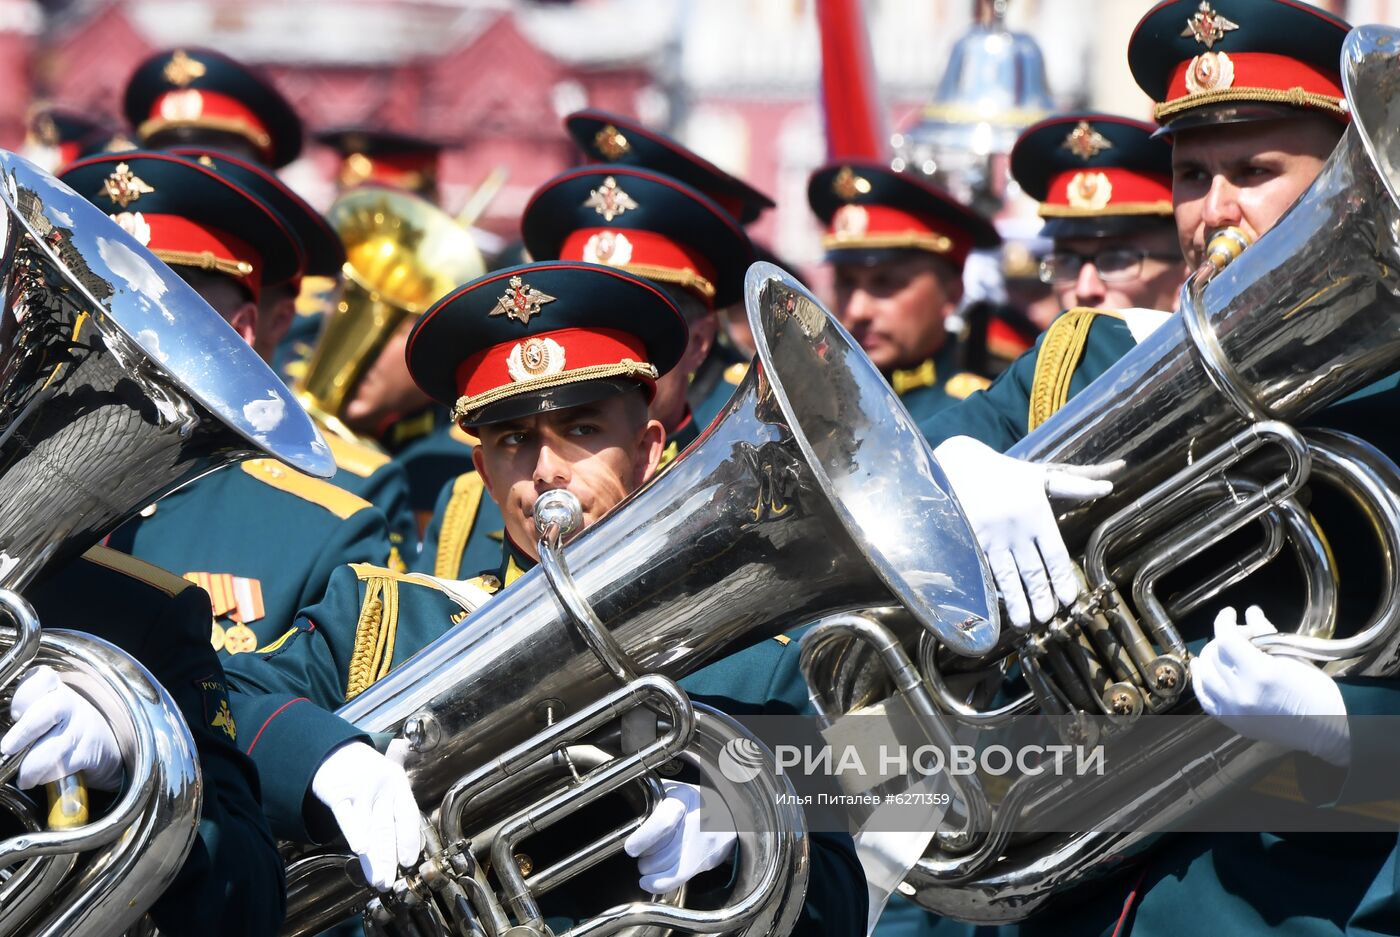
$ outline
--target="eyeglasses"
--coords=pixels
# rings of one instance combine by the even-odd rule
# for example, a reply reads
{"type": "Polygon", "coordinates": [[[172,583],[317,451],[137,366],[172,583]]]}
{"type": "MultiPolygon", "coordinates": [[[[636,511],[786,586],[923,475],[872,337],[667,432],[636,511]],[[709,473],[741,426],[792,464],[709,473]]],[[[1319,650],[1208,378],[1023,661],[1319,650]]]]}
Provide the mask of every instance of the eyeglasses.
{"type": "Polygon", "coordinates": [[[1091,256],[1065,251],[1056,251],[1044,257],[1039,264],[1039,279],[1046,284],[1063,284],[1077,281],[1083,264],[1092,263],[1102,280],[1107,283],[1121,283],[1133,280],[1141,274],[1143,261],[1149,257],[1166,260],[1174,259],[1175,255],[1155,253],[1140,249],[1110,248],[1091,256]]]}

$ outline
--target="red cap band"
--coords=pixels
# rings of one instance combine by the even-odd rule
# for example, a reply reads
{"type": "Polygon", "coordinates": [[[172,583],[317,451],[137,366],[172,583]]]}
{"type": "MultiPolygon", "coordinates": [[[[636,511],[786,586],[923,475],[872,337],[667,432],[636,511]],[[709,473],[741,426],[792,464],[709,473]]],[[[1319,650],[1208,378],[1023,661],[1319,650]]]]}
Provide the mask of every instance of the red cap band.
{"type": "Polygon", "coordinates": [[[1155,106],[1158,118],[1191,108],[1198,98],[1203,104],[1213,100],[1252,100],[1306,107],[1315,107],[1339,114],[1343,113],[1338,103],[1344,96],[1339,73],[1284,55],[1262,52],[1207,52],[1177,64],[1171,75],[1165,101],[1155,106]]]}
{"type": "Polygon", "coordinates": [[[1042,217],[1053,217],[1083,213],[1098,215],[1131,214],[1172,214],[1171,178],[1166,175],[1145,173],[1120,167],[1106,166],[1063,171],[1052,178],[1048,186],[1047,197],[1040,210],[1042,217]]]}
{"type": "Polygon", "coordinates": [[[248,289],[255,303],[260,297],[262,257],[247,243],[225,231],[200,225],[183,216],[152,213],[124,213],[113,217],[125,228],[140,239],[142,233],[131,229],[140,225],[137,216],[144,221],[149,234],[145,245],[166,264],[194,267],[221,273],[231,277],[248,289]]]}
{"type": "Polygon", "coordinates": [[[972,247],[972,237],[967,233],[950,226],[946,228],[934,220],[886,204],[868,203],[851,203],[840,206],[834,213],[823,245],[828,249],[859,248],[910,248],[926,250],[943,256],[959,267],[963,265],[972,247]]]}
{"type": "Polygon", "coordinates": [[[568,376],[584,369],[617,365],[626,360],[640,363],[647,361],[645,348],[640,338],[619,330],[569,328],[523,336],[519,340],[501,343],[469,356],[456,369],[456,383],[462,398],[475,398],[484,393],[522,383],[522,391],[533,390],[546,383],[568,383],[568,376]]]}
{"type": "Polygon", "coordinates": [[[170,127],[195,126],[234,133],[249,140],[267,157],[272,154],[272,140],[268,130],[255,113],[236,98],[211,90],[186,88],[167,91],[156,98],[147,119],[137,131],[144,138],[170,127]]]}
{"type": "Polygon", "coordinates": [[[612,266],[661,282],[677,283],[694,291],[708,304],[712,304],[716,272],[703,253],[654,231],[597,227],[577,229],[569,233],[559,251],[559,260],[575,260],[612,266]]]}

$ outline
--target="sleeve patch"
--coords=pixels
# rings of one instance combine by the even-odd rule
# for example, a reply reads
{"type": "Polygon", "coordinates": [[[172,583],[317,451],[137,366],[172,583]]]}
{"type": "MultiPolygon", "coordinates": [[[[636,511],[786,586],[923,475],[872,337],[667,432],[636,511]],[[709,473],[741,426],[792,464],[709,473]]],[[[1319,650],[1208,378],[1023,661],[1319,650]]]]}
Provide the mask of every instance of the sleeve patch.
{"type": "Polygon", "coordinates": [[[236,726],[229,705],[227,687],[223,681],[211,675],[195,681],[201,699],[205,723],[215,729],[223,732],[231,742],[236,742],[236,726]]]}

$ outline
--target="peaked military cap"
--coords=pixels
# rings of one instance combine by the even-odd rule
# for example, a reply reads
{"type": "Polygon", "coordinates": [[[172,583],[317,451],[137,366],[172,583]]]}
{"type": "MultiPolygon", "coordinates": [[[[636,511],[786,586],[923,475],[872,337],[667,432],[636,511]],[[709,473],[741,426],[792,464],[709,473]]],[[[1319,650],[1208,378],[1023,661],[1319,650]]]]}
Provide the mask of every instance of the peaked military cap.
{"type": "Polygon", "coordinates": [[[250,142],[266,164],[276,169],[293,161],[302,150],[302,121],[286,98],[258,74],[230,57],[206,48],[187,47],[158,52],[139,65],[128,83],[124,98],[124,114],[145,147],[158,148],[167,143],[194,143],[187,131],[198,129],[232,135],[250,142]]]}
{"type": "Polygon", "coordinates": [[[411,332],[407,346],[408,369],[420,388],[432,398],[453,408],[454,417],[464,426],[477,426],[590,403],[641,385],[651,399],[657,378],[675,366],[688,340],[688,329],[673,301],[650,281],[612,267],[575,262],[553,261],[521,265],[490,273],[452,291],[427,310],[411,332]]]}
{"type": "Polygon", "coordinates": [[[441,141],[399,132],[357,126],[332,129],[314,134],[314,139],[336,151],[341,160],[339,179],[342,186],[348,188],[367,183],[379,184],[420,194],[436,192],[440,156],[448,144],[441,141]]]}
{"type": "Polygon", "coordinates": [[[1129,66],[1138,85],[1155,101],[1154,115],[1167,133],[1205,124],[1288,118],[1302,112],[1322,113],[1345,120],[1344,95],[1340,74],[1341,45],[1350,27],[1345,21],[1299,0],[1167,0],[1156,5],[1140,20],[1129,42],[1129,66]]]}
{"type": "Polygon", "coordinates": [[[104,211],[169,266],[200,268],[226,275],[245,287],[256,301],[263,286],[285,282],[295,276],[305,263],[301,244],[286,222],[267,204],[235,180],[188,159],[170,153],[137,150],[88,158],[70,165],[59,178],[104,211]]]}
{"type": "Polygon", "coordinates": [[[809,177],[808,198],[811,208],[827,228],[823,241],[829,262],[871,263],[891,259],[891,251],[917,250],[943,257],[960,270],[972,248],[995,248],[1002,242],[991,222],[940,188],[914,176],[873,162],[847,161],[821,166],[809,177]]]}
{"type": "Polygon", "coordinates": [[[69,109],[55,106],[39,106],[32,109],[28,116],[25,144],[28,148],[46,152],[46,168],[55,173],[81,157],[105,151],[117,141],[123,142],[116,149],[130,149],[134,146],[108,123],[69,109]]]}
{"type": "Polygon", "coordinates": [[[1011,174],[1024,191],[1040,203],[1039,214],[1045,221],[1042,237],[1104,237],[1161,225],[1172,219],[1171,172],[1171,145],[1167,140],[1154,138],[1155,124],[1104,114],[1088,113],[1056,116],[1030,126],[1018,138],[1010,156],[1011,174]]]}
{"type": "Polygon", "coordinates": [[[522,215],[522,235],[526,248],[535,259],[579,260],[620,268],[655,281],[682,286],[712,306],[725,306],[741,298],[744,276],[754,257],[751,243],[734,217],[705,195],[673,177],[650,170],[614,164],[584,166],[556,177],[537,190],[522,215]]]}
{"type": "Polygon", "coordinates": [[[675,178],[701,192],[720,205],[743,225],[751,224],[764,210],[775,206],[772,199],[667,136],[647,128],[636,120],[599,110],[586,109],[569,114],[564,121],[566,129],[584,154],[593,162],[631,165],[653,170],[675,178]]]}
{"type": "Polygon", "coordinates": [[[168,152],[190,159],[225,176],[254,194],[273,209],[291,229],[301,243],[305,257],[305,266],[299,276],[337,277],[346,259],[344,246],[340,238],[324,217],[269,170],[236,155],[212,149],[195,147],[175,147],[168,152]]]}

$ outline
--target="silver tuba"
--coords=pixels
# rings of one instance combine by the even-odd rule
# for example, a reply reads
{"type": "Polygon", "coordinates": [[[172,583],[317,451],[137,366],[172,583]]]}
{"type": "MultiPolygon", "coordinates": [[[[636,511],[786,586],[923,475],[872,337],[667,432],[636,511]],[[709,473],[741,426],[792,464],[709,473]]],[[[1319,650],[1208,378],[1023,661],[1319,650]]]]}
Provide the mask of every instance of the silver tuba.
{"type": "Polygon", "coordinates": [[[1008,453],[1027,460],[1086,464],[1125,460],[1111,497],[1061,516],[1061,529],[1086,578],[1077,602],[1046,626],[1004,635],[1002,646],[979,664],[994,691],[1010,662],[1018,663],[1030,690],[1018,699],[996,701],[957,682],[975,667],[959,662],[933,637],[887,613],[815,628],[804,639],[804,670],[832,719],[888,693],[893,678],[914,709],[953,726],[996,727],[1025,712],[1064,716],[1068,733],[1155,731],[1150,760],[1125,765],[1117,786],[1077,786],[1072,805],[1058,779],[1022,777],[996,792],[969,783],[967,812],[991,815],[974,837],[939,835],[905,880],[904,893],[942,915],[985,924],[1023,919],[1063,890],[1116,867],[1191,810],[1263,771],[1277,751],[1183,719],[1181,732],[1138,721],[1143,714],[1200,712],[1189,686],[1182,618],[1293,546],[1307,593],[1306,610],[1295,631],[1256,640],[1262,647],[1322,663],[1329,673],[1377,676],[1395,672],[1400,642],[1400,602],[1393,569],[1400,554],[1400,469],[1372,446],[1345,434],[1291,425],[1396,369],[1400,350],[1400,30],[1368,25],[1351,31],[1343,48],[1342,73],[1353,122],[1316,180],[1269,233],[1230,264],[1208,263],[1182,288],[1181,311],[1008,453]],[[1378,612],[1354,634],[1334,638],[1339,587],[1327,549],[1298,495],[1309,479],[1337,488],[1373,522],[1385,568],[1378,612]],[[1162,580],[1204,549],[1246,528],[1258,528],[1259,541],[1221,571],[1168,596],[1162,580]],[[1043,830],[1074,829],[1094,832],[1024,835],[1032,817],[1043,830]],[[1081,825],[1056,826],[1056,818],[1070,811],[1081,825]],[[1134,818],[1132,832],[1117,832],[1125,815],[1134,818]]]}
{"type": "Polygon", "coordinates": [[[722,752],[745,751],[758,763],[772,755],[722,716],[691,703],[673,681],[739,649],[837,610],[898,601],[949,645],[977,655],[993,647],[999,632],[988,573],[933,454],[878,372],[845,332],[799,284],[773,265],[756,264],[746,277],[746,302],[759,356],[725,410],[679,460],[560,551],[557,542],[569,513],[535,516],[546,527],[540,566],[339,711],[366,731],[396,734],[409,742],[407,769],[419,802],[431,812],[426,859],[386,897],[374,897],[352,873],[353,857],[320,848],[288,865],[288,933],[309,934],[368,904],[365,921],[386,927],[396,922],[492,935],[540,933],[539,896],[618,850],[638,818],[528,877],[514,860],[522,837],[584,812],[601,796],[630,784],[643,810],[656,769],[675,759],[688,764],[725,797],[741,830],[737,873],[725,906],[707,911],[685,906],[679,894],[658,901],[628,900],[584,921],[573,933],[611,932],[621,928],[673,928],[682,932],[785,933],[803,904],[806,843],[800,816],[778,807],[787,778],[762,770],[752,782],[735,783],[717,769],[722,752]],[[596,733],[622,719],[621,744],[598,749],[596,733]]]}
{"type": "MultiPolygon", "coordinates": [[[[85,633],[43,630],[21,593],[50,569],[76,556],[140,507],[224,464],[269,453],[313,474],[329,475],[334,468],[327,447],[289,391],[202,299],[125,231],[74,191],[15,155],[0,150],[0,269],[4,272],[0,333],[0,610],[0,687],[9,686],[34,662],[65,672],[109,719],[122,747],[128,785],[100,818],[84,823],[81,782],[67,778],[55,792],[60,815],[77,813],[62,824],[11,786],[0,787],[0,803],[23,833],[0,841],[0,933],[78,935],[120,933],[136,921],[172,881],[193,841],[200,810],[200,776],[194,744],[175,703],[141,665],[110,644],[85,633]]],[[[19,758],[0,764],[0,779],[12,777],[19,758]]]]}

